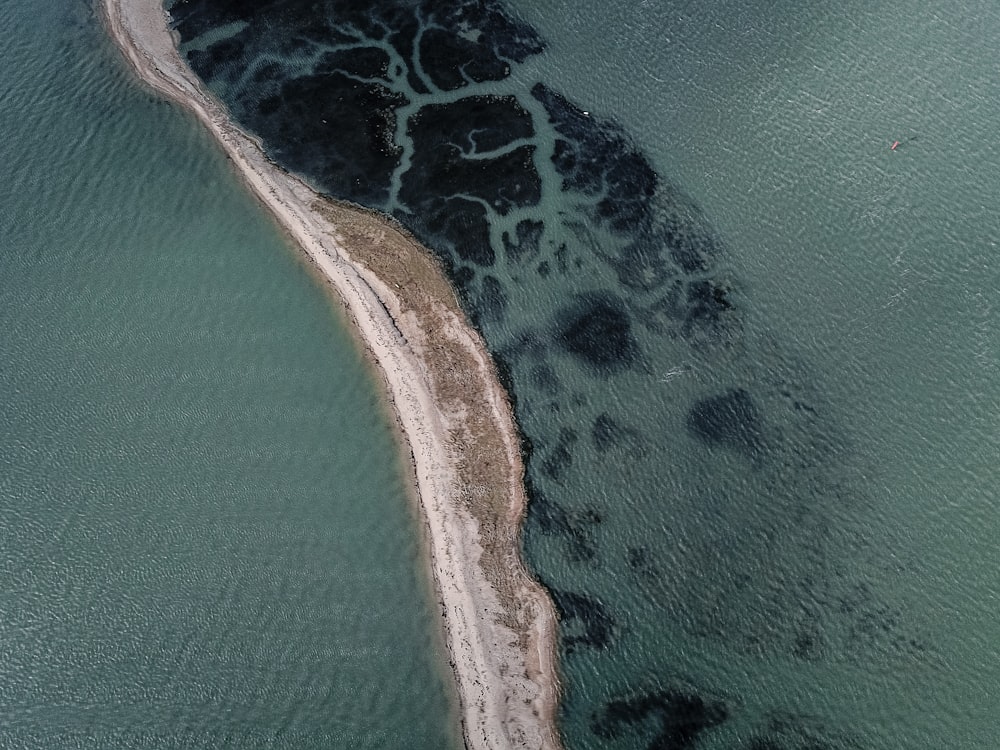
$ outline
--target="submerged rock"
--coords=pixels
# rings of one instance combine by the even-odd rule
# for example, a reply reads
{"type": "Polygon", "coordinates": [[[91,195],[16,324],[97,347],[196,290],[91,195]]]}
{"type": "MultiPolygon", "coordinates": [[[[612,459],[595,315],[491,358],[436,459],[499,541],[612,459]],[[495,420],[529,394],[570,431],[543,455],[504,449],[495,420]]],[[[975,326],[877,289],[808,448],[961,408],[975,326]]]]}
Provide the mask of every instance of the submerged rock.
{"type": "Polygon", "coordinates": [[[516,226],[516,240],[511,238],[509,232],[503,232],[502,240],[507,257],[515,263],[536,258],[540,254],[541,240],[544,229],[544,224],[541,220],[523,219],[516,226]]]}
{"type": "Polygon", "coordinates": [[[656,733],[643,745],[650,750],[685,750],[696,747],[702,734],[726,721],[729,717],[729,711],[726,705],[720,701],[706,699],[688,689],[668,689],[632,697],[610,701],[592,723],[593,732],[604,739],[615,739],[629,732],[645,730],[644,735],[651,730],[656,733]]]}
{"type": "Polygon", "coordinates": [[[639,356],[639,346],[632,333],[630,318],[623,304],[616,298],[610,295],[593,295],[581,299],[577,306],[563,315],[556,340],[563,349],[594,368],[606,372],[630,367],[639,356]]]}
{"type": "Polygon", "coordinates": [[[381,83],[363,84],[339,71],[298,77],[285,81],[277,94],[261,100],[249,117],[253,128],[269,144],[271,154],[285,167],[311,176],[333,195],[366,205],[382,205],[388,200],[392,174],[399,165],[402,149],[395,144],[396,109],[408,100],[381,83]]]}
{"type": "Polygon", "coordinates": [[[562,622],[561,640],[566,651],[571,654],[578,646],[586,646],[601,649],[606,648],[611,642],[614,631],[614,621],[604,605],[596,599],[583,594],[550,589],[562,622]]]}
{"type": "Polygon", "coordinates": [[[722,394],[697,401],[688,412],[686,426],[693,436],[705,443],[722,446],[748,453],[756,452],[763,441],[762,419],[758,408],[751,395],[745,389],[739,388],[722,394]]]}

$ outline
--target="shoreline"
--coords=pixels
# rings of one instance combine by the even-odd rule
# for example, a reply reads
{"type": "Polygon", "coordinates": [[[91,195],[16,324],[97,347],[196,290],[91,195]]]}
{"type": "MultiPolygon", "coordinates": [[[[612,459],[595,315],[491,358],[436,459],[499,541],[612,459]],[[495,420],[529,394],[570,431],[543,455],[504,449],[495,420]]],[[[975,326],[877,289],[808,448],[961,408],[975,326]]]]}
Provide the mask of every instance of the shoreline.
{"type": "Polygon", "coordinates": [[[556,719],[559,695],[556,648],[556,614],[549,595],[526,570],[520,555],[520,526],[527,506],[519,441],[510,405],[482,339],[469,325],[436,258],[393,221],[374,212],[330,200],[268,160],[259,143],[231,122],[225,109],[208,94],[178,53],[161,0],[99,0],[106,28],[139,78],[154,90],[192,112],[214,135],[247,185],[337,293],[358,335],[382,374],[388,400],[410,456],[417,499],[430,551],[430,566],[443,617],[444,637],[458,694],[463,735],[468,748],[561,748],[556,719]]]}

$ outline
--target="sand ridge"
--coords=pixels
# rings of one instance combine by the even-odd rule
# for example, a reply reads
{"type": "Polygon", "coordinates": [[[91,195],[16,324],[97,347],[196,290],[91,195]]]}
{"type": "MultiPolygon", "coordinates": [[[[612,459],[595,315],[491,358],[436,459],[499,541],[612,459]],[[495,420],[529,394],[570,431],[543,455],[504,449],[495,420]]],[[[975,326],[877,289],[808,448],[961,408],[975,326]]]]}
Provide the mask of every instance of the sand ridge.
{"type": "Polygon", "coordinates": [[[468,325],[445,276],[431,254],[391,220],[372,212],[330,201],[268,160],[258,142],[233,124],[224,108],[208,93],[178,53],[161,0],[101,0],[107,28],[140,78],[154,89],[192,111],[218,139],[248,187],[261,200],[339,294],[362,340],[381,370],[394,411],[412,454],[417,496],[428,533],[433,577],[442,607],[446,643],[459,694],[465,738],[469,749],[560,748],[556,719],[559,690],[555,639],[556,615],[549,595],[525,570],[519,554],[519,532],[526,506],[521,455],[510,405],[480,336],[468,325]]]}

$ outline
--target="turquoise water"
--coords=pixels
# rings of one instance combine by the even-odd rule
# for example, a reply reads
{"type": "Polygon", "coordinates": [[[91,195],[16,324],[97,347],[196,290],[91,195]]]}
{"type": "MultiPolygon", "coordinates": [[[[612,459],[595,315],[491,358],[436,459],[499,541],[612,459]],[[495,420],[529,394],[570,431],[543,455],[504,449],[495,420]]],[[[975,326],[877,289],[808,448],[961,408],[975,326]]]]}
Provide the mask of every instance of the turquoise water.
{"type": "Polygon", "coordinates": [[[0,157],[6,169],[0,188],[0,536],[0,748],[458,747],[458,722],[424,555],[401,460],[370,368],[361,361],[335,303],[237,181],[219,151],[195,121],[135,84],[87,3],[61,1],[38,4],[0,2],[7,40],[0,78],[0,157]]]}

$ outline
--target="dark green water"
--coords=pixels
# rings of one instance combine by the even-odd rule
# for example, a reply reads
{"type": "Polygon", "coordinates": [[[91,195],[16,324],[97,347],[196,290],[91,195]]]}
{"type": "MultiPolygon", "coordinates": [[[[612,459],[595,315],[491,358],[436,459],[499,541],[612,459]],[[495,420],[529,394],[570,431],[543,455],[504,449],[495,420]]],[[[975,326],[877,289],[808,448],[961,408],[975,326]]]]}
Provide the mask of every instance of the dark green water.
{"type": "Polygon", "coordinates": [[[18,3],[0,5],[6,40],[0,70],[0,310],[0,748],[211,748],[456,747],[457,723],[419,537],[405,486],[403,467],[368,367],[362,363],[330,298],[234,178],[220,153],[194,120],[157,100],[134,82],[88,5],[80,2],[18,3]]]}

